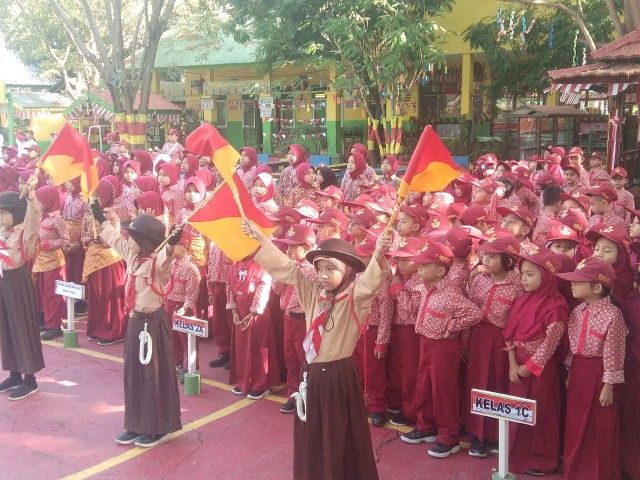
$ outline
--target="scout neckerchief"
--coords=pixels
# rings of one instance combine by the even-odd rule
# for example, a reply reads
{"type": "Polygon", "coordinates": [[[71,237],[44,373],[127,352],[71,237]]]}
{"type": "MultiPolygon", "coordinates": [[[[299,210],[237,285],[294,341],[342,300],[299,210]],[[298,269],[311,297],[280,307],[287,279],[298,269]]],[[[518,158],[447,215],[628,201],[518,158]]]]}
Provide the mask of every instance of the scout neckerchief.
{"type": "Polygon", "coordinates": [[[317,316],[312,321],[303,341],[303,348],[305,352],[305,357],[308,365],[316,358],[319,353],[321,344],[325,329],[324,325],[328,319],[334,304],[346,299],[349,295],[350,291],[338,296],[332,297],[319,296],[319,302],[321,305],[321,309],[317,316]]]}
{"type": "Polygon", "coordinates": [[[138,257],[134,260],[131,271],[127,275],[125,283],[125,291],[126,307],[129,312],[133,312],[135,304],[136,293],[135,288],[135,280],[136,276],[135,273],[146,260],[151,260],[151,268],[149,277],[144,279],[146,285],[150,287],[155,294],[162,298],[169,293],[172,287],[171,281],[167,289],[163,292],[158,288],[156,288],[153,282],[155,275],[157,256],[145,256],[143,257],[138,257]]]}

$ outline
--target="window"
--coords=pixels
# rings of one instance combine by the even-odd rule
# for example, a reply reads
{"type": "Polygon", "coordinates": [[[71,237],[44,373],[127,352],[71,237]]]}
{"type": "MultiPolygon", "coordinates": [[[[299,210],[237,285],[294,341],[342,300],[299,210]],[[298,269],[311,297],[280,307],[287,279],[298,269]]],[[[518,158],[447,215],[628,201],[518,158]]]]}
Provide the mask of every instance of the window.
{"type": "Polygon", "coordinates": [[[326,98],[315,98],[313,101],[313,124],[317,126],[326,127],[326,98]]]}
{"type": "Polygon", "coordinates": [[[216,119],[215,123],[217,127],[226,128],[227,126],[227,102],[226,98],[222,97],[214,100],[214,105],[216,113],[216,119]]]}
{"type": "Polygon", "coordinates": [[[255,128],[256,124],[256,111],[257,109],[256,104],[256,100],[250,99],[246,99],[242,101],[243,107],[243,128],[255,128]]]}

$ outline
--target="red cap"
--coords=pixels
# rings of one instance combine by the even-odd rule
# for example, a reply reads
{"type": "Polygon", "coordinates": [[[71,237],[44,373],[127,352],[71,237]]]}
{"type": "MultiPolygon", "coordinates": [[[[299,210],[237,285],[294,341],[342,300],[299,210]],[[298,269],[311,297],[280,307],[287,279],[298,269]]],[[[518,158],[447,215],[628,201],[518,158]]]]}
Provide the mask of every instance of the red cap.
{"type": "Polygon", "coordinates": [[[568,193],[564,192],[560,194],[561,201],[572,200],[578,203],[585,213],[590,210],[590,205],[588,197],[585,195],[572,195],[568,193]]]}
{"type": "Polygon", "coordinates": [[[479,222],[495,223],[495,220],[489,218],[486,208],[480,205],[470,205],[464,212],[462,216],[461,220],[463,224],[472,226],[479,222]]]}
{"type": "Polygon", "coordinates": [[[470,182],[475,186],[480,188],[491,194],[493,194],[499,186],[495,180],[491,178],[486,178],[479,181],[474,181],[470,182]]]}
{"type": "Polygon", "coordinates": [[[415,205],[403,205],[400,207],[400,211],[408,215],[418,222],[424,226],[429,218],[429,212],[427,208],[420,204],[415,205]]]}
{"type": "Polygon", "coordinates": [[[526,160],[529,162],[535,162],[539,163],[544,161],[543,157],[537,154],[535,154],[533,155],[526,160]]]}
{"type": "Polygon", "coordinates": [[[521,259],[530,261],[540,267],[545,269],[551,273],[555,274],[561,271],[561,263],[558,255],[551,250],[534,244],[530,244],[525,248],[523,247],[519,255],[518,255],[521,259]]]}
{"type": "Polygon", "coordinates": [[[569,151],[567,155],[567,157],[576,157],[584,155],[583,149],[582,148],[578,146],[573,146],[569,151]]]}
{"type": "Polygon", "coordinates": [[[550,224],[551,226],[546,238],[547,245],[549,242],[561,240],[567,240],[578,243],[579,239],[577,231],[572,228],[564,223],[560,221],[556,220],[551,220],[550,224]]]}
{"type": "Polygon", "coordinates": [[[511,208],[503,207],[497,207],[498,214],[504,217],[510,214],[514,214],[526,223],[529,228],[533,228],[536,218],[533,214],[527,207],[521,206],[516,205],[511,208]]]}
{"type": "Polygon", "coordinates": [[[510,233],[503,230],[497,231],[492,229],[485,234],[485,241],[481,243],[478,250],[487,253],[502,253],[518,255],[521,243],[510,233]]]}
{"type": "Polygon", "coordinates": [[[611,171],[610,176],[612,178],[618,176],[622,177],[627,178],[627,170],[622,167],[619,167],[615,168],[611,171]]]}
{"type": "Polygon", "coordinates": [[[599,223],[590,229],[585,235],[587,239],[595,243],[599,238],[603,237],[613,242],[628,251],[631,241],[628,233],[628,229],[603,223],[599,223]]]}
{"type": "Polygon", "coordinates": [[[365,194],[361,194],[353,200],[349,201],[342,201],[342,205],[350,207],[367,208],[367,203],[375,201],[370,195],[365,194]]]}
{"type": "Polygon", "coordinates": [[[318,218],[320,209],[316,203],[312,201],[307,199],[303,199],[298,202],[294,208],[294,210],[298,212],[304,218],[310,219],[313,218],[318,218]]]}
{"type": "Polygon", "coordinates": [[[483,169],[485,169],[491,166],[497,166],[498,162],[497,156],[493,153],[486,153],[478,158],[477,163],[477,164],[481,165],[483,169]]]}
{"type": "Polygon", "coordinates": [[[344,200],[344,194],[341,189],[333,185],[329,185],[324,189],[320,191],[316,192],[316,195],[332,198],[341,202],[344,200]]]}
{"type": "Polygon", "coordinates": [[[367,257],[372,256],[375,250],[376,246],[377,238],[375,235],[367,234],[359,243],[355,245],[355,251],[358,256],[367,257]]]}
{"type": "Polygon", "coordinates": [[[511,171],[518,177],[523,177],[525,178],[529,176],[530,170],[527,166],[521,164],[517,164],[512,167],[511,171]]]}
{"type": "Polygon", "coordinates": [[[618,196],[613,187],[607,184],[602,184],[591,187],[585,190],[584,194],[587,196],[598,196],[602,197],[609,202],[613,202],[618,200],[618,196]]]}
{"type": "Polygon", "coordinates": [[[421,264],[439,263],[447,267],[449,267],[453,263],[454,255],[450,248],[436,241],[428,241],[413,259],[414,262],[421,264]]]}
{"type": "Polygon", "coordinates": [[[428,220],[426,221],[424,233],[428,233],[435,230],[444,229],[448,229],[451,227],[451,223],[449,219],[446,214],[440,211],[428,209],[427,211],[428,215],[428,220]]]}
{"type": "Polygon", "coordinates": [[[587,229],[588,221],[586,215],[582,210],[576,208],[572,208],[558,216],[559,221],[565,225],[569,227],[579,233],[583,233],[587,229]]]}
{"type": "Polygon", "coordinates": [[[413,237],[409,236],[407,237],[400,237],[397,244],[396,248],[389,250],[387,253],[388,256],[402,258],[410,258],[416,256],[425,245],[427,241],[422,238],[418,237],[413,237]]]}
{"type": "Polygon", "coordinates": [[[449,219],[462,219],[464,213],[467,207],[462,203],[454,203],[449,205],[447,209],[446,214],[449,219]]]}
{"type": "Polygon", "coordinates": [[[365,230],[371,228],[374,224],[378,223],[377,219],[375,214],[369,210],[363,210],[356,214],[349,214],[347,215],[351,220],[354,224],[365,230]]]}
{"type": "Polygon", "coordinates": [[[348,225],[349,220],[346,214],[340,210],[336,208],[326,208],[323,212],[317,219],[310,219],[306,221],[316,224],[331,224],[339,228],[341,232],[345,231],[348,225]]]}
{"type": "Polygon", "coordinates": [[[302,219],[302,215],[291,207],[281,207],[280,209],[268,216],[269,219],[277,223],[289,223],[287,224],[299,223],[302,219]]]}
{"type": "Polygon", "coordinates": [[[377,213],[381,213],[386,214],[390,216],[391,215],[395,205],[395,201],[389,197],[384,197],[374,202],[368,202],[366,207],[377,213]]]}
{"type": "Polygon", "coordinates": [[[444,236],[442,242],[444,245],[451,249],[455,257],[462,258],[468,256],[471,251],[472,245],[472,240],[468,231],[459,227],[452,227],[444,236]]]}
{"type": "MultiPolygon", "coordinates": [[[[559,146],[555,146],[550,149],[552,155],[558,155],[561,159],[564,157],[565,157],[566,152],[564,148],[559,146]]],[[[559,163],[561,162],[556,162],[559,163]]]]}
{"type": "Polygon", "coordinates": [[[312,228],[306,225],[298,224],[292,224],[283,238],[279,239],[278,242],[288,245],[305,245],[312,246],[315,244],[316,238],[315,234],[312,228]]]}
{"type": "Polygon", "coordinates": [[[565,280],[571,281],[582,282],[586,281],[593,282],[597,282],[607,287],[611,287],[616,276],[614,268],[608,263],[596,257],[588,257],[580,262],[573,272],[562,273],[558,273],[557,276],[565,280]]]}

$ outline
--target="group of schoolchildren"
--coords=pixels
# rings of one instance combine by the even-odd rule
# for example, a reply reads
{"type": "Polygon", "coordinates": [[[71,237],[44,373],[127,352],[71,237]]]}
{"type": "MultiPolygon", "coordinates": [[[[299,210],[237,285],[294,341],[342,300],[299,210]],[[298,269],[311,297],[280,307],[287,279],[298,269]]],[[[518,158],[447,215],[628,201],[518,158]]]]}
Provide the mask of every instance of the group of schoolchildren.
{"type": "Polygon", "coordinates": [[[248,222],[243,228],[262,245],[255,254],[233,264],[216,245],[184,221],[221,180],[210,159],[188,153],[178,141],[180,132],[173,128],[161,154],[133,150],[114,133],[108,135],[108,152],[97,152],[100,180],[92,203],[82,202],[78,180],[54,188],[35,166],[38,152],[25,158],[9,146],[3,148],[4,165],[0,167],[0,267],[0,347],[3,369],[11,372],[0,388],[16,400],[37,391],[34,374],[44,367],[38,334],[47,341],[60,336],[66,306],[55,292],[55,279],[85,284],[88,339],[102,345],[125,341],[125,431],[116,438],[117,443],[153,446],[181,427],[177,380],[184,372],[186,335],[170,331],[174,313],[208,319],[218,354],[208,365],[229,368],[233,393],[257,400],[286,380],[288,398],[279,411],[296,414],[294,478],[377,478],[367,423],[411,427],[400,439],[408,444],[428,443],[430,456],[442,459],[460,451],[460,440],[470,443],[469,455],[482,458],[497,450],[498,421],[470,413],[470,390],[476,388],[537,400],[537,422],[534,427],[510,423],[510,465],[512,472],[540,476],[562,469],[567,480],[640,479],[640,340],[640,296],[636,287],[640,247],[640,214],[626,185],[627,173],[622,167],[608,172],[599,152],[587,156],[580,147],[553,147],[525,161],[501,161],[491,153],[483,155],[442,192],[413,192],[396,206],[399,159],[393,155],[383,157],[379,176],[371,166],[366,145],[353,144],[342,179],[328,166],[313,167],[303,146],[290,145],[286,157],[288,164],[278,175],[259,161],[254,147],[240,148],[238,174],[259,209],[277,225],[272,242],[248,222]],[[153,339],[152,369],[138,356],[141,331],[153,339]],[[300,409],[301,380],[306,390],[306,416],[300,409]]]}

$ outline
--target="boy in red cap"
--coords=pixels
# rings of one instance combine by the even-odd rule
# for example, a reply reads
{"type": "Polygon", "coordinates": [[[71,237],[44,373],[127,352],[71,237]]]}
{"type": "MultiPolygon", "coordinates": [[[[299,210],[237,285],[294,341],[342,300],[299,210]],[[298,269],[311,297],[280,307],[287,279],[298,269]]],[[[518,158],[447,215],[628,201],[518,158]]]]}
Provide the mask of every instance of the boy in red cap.
{"type": "Polygon", "coordinates": [[[584,168],[583,163],[584,157],[584,153],[582,148],[578,146],[573,146],[567,154],[567,158],[571,166],[578,175],[578,184],[580,189],[585,189],[589,187],[589,172],[584,168]]]}
{"type": "Polygon", "coordinates": [[[316,219],[309,219],[308,222],[315,224],[318,243],[330,238],[334,238],[338,239],[344,236],[349,224],[349,217],[340,210],[336,208],[328,208],[316,219]]]}
{"type": "Polygon", "coordinates": [[[316,192],[316,196],[318,200],[318,205],[323,211],[329,208],[337,208],[344,200],[344,196],[342,192],[338,186],[330,185],[325,188],[316,192]]]}
{"type": "Polygon", "coordinates": [[[605,162],[602,156],[599,152],[593,152],[589,158],[589,187],[595,187],[604,184],[609,184],[611,179],[605,168],[605,162]]]}
{"type": "Polygon", "coordinates": [[[530,238],[536,219],[530,211],[526,207],[518,206],[514,206],[513,208],[499,207],[498,206],[497,213],[503,217],[502,222],[502,228],[511,233],[517,240],[523,244],[532,244],[530,238]]]}
{"type": "Polygon", "coordinates": [[[397,222],[395,229],[398,234],[403,237],[414,236],[420,236],[421,231],[429,217],[429,214],[426,208],[421,205],[402,205],[400,209],[397,222]]]}
{"type": "Polygon", "coordinates": [[[533,231],[532,238],[533,243],[537,245],[543,245],[552,223],[557,217],[562,208],[562,199],[561,195],[563,192],[561,187],[554,185],[549,185],[544,190],[542,194],[543,204],[543,208],[538,215],[536,225],[533,231]]]}
{"type": "Polygon", "coordinates": [[[565,181],[565,185],[563,187],[564,192],[571,195],[576,195],[582,193],[583,189],[588,188],[583,186],[580,182],[580,177],[578,168],[572,165],[566,165],[563,169],[565,181]]]}
{"type": "Polygon", "coordinates": [[[490,217],[486,207],[479,205],[472,205],[467,208],[462,215],[461,222],[463,225],[467,225],[475,228],[484,234],[489,230],[494,227],[495,223],[496,223],[494,218],[490,217]]]}
{"type": "MultiPolygon", "coordinates": [[[[298,391],[301,375],[301,369],[305,359],[303,342],[306,331],[305,313],[299,302],[296,292],[293,286],[274,280],[272,289],[280,298],[280,307],[284,315],[284,359],[287,371],[288,401],[279,408],[281,413],[294,413],[296,408],[294,393],[298,391]]],[[[284,238],[276,241],[286,246],[288,257],[295,262],[300,270],[311,283],[317,279],[315,268],[305,258],[306,254],[314,248],[316,243],[316,237],[312,228],[301,224],[291,225],[284,238]]]]}
{"type": "Polygon", "coordinates": [[[391,382],[401,385],[401,410],[389,420],[393,425],[407,425],[415,422],[415,408],[414,395],[420,350],[420,337],[415,330],[415,324],[422,297],[422,280],[418,273],[419,266],[413,259],[427,243],[424,239],[416,237],[401,237],[395,249],[389,251],[388,256],[396,261],[396,272],[392,279],[388,293],[394,301],[395,312],[391,329],[391,336],[388,351],[388,372],[391,382]]]}
{"type": "Polygon", "coordinates": [[[362,392],[352,354],[373,301],[389,269],[384,253],[392,243],[391,234],[379,236],[372,259],[367,268],[357,256],[353,245],[338,239],[327,240],[305,256],[316,268],[319,280],[310,283],[294,263],[266,238],[255,226],[244,223],[244,233],[256,239],[261,245],[254,258],[279,281],[294,285],[306,317],[307,331],[304,342],[306,362],[303,368],[303,378],[297,398],[299,407],[294,426],[294,478],[319,479],[360,477],[374,480],[378,478],[362,396],[362,392]],[[364,273],[356,278],[358,272],[364,273]]]}
{"type": "Polygon", "coordinates": [[[568,325],[570,352],[564,362],[569,368],[564,445],[564,478],[568,480],[600,480],[606,478],[617,479],[621,477],[620,412],[624,379],[625,340],[627,331],[620,309],[612,304],[609,296],[615,277],[614,267],[599,258],[591,257],[579,263],[574,272],[556,274],[562,279],[572,281],[572,295],[583,302],[571,312],[568,325]]]}
{"type": "Polygon", "coordinates": [[[617,167],[611,171],[611,183],[615,190],[618,197],[618,199],[615,203],[614,208],[617,214],[625,219],[629,220],[631,216],[627,209],[635,209],[635,200],[632,193],[625,189],[625,185],[627,180],[627,173],[625,169],[621,167],[617,167]]]}
{"type": "Polygon", "coordinates": [[[401,439],[407,443],[436,442],[428,451],[429,456],[444,458],[459,451],[458,436],[460,425],[460,394],[458,380],[462,350],[459,336],[459,332],[482,321],[482,311],[477,307],[458,290],[452,287],[447,278],[447,273],[453,262],[453,252],[447,247],[435,241],[429,241],[413,259],[419,266],[418,272],[424,283],[422,288],[423,296],[416,322],[416,331],[420,336],[420,354],[414,399],[416,406],[416,426],[412,431],[401,435],[401,439]]]}
{"type": "Polygon", "coordinates": [[[585,195],[589,198],[591,209],[591,216],[588,222],[588,230],[600,223],[604,223],[608,225],[620,226],[624,228],[628,228],[628,223],[626,219],[614,211],[613,205],[618,199],[616,191],[608,183],[603,183],[591,187],[585,191],[585,195]]]}

